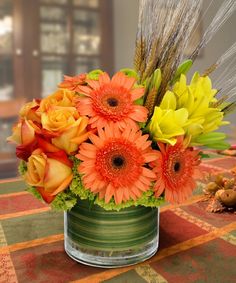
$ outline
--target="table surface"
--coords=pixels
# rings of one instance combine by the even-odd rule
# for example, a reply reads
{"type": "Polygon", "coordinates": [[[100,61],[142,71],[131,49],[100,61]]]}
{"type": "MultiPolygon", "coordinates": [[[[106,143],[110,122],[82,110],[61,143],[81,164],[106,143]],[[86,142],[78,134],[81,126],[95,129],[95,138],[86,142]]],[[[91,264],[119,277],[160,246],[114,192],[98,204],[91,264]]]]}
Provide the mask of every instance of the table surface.
{"type": "MultiPolygon", "coordinates": [[[[236,215],[232,213],[216,214],[206,212],[207,203],[203,199],[201,189],[204,185],[203,181],[199,182],[199,187],[193,197],[185,203],[179,206],[166,205],[161,208],[159,249],[155,256],[143,263],[128,267],[113,269],[105,269],[89,267],[75,262],[65,254],[63,246],[63,213],[54,212],[46,205],[41,203],[24,190],[26,185],[19,179],[0,181],[0,283],[26,282],[78,282],[82,283],[105,282],[117,283],[132,282],[139,283],[150,282],[176,282],[199,282],[220,283],[235,282],[236,274],[236,215]]],[[[231,168],[236,166],[236,158],[212,154],[201,166],[205,170],[213,175],[222,172],[228,176],[231,168]]]]}

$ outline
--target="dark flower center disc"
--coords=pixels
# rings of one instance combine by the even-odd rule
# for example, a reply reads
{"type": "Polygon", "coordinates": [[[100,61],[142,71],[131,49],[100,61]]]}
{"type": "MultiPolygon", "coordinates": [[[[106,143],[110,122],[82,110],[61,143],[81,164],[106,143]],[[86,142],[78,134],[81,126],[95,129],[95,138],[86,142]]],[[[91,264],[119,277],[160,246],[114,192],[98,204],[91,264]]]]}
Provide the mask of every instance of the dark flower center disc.
{"type": "Polygon", "coordinates": [[[114,107],[118,106],[118,100],[115,98],[108,98],[107,101],[108,105],[112,107],[114,107]]]}
{"type": "Polygon", "coordinates": [[[125,163],[125,159],[121,156],[115,156],[112,161],[112,164],[117,168],[121,168],[125,163]]]}
{"type": "Polygon", "coordinates": [[[178,162],[176,162],[174,166],[175,173],[176,171],[177,173],[180,169],[180,163],[178,162]]]}

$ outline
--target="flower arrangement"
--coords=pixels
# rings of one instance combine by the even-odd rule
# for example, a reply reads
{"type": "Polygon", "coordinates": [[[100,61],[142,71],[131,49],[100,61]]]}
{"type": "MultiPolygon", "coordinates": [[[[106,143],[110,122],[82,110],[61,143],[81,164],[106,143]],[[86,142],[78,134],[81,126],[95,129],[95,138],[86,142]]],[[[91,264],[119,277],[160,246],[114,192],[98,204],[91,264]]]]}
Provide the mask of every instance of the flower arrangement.
{"type": "Polygon", "coordinates": [[[131,69],[123,69],[110,78],[108,74],[100,70],[96,70],[73,77],[66,76],[56,92],[41,100],[34,100],[24,105],[20,112],[20,119],[13,129],[13,135],[7,139],[17,143],[16,154],[22,161],[19,169],[25,180],[30,186],[29,190],[57,209],[70,209],[77,203],[77,199],[88,199],[106,209],[118,209],[135,205],[158,206],[165,200],[175,203],[183,201],[190,196],[196,184],[195,179],[200,177],[199,167],[201,156],[201,151],[193,146],[200,145],[225,148],[224,134],[212,132],[227,122],[223,121],[224,114],[220,108],[211,106],[218,101],[215,97],[217,90],[212,89],[210,78],[195,74],[190,84],[187,84],[185,75],[181,73],[176,81],[165,93],[159,106],[155,106],[152,115],[147,103],[150,93],[161,85],[161,73],[160,68],[142,84],[137,73],[131,69]]]}
{"type": "Polygon", "coordinates": [[[103,70],[96,70],[73,77],[65,76],[64,81],[60,83],[56,92],[41,100],[35,99],[21,108],[19,122],[14,126],[12,136],[7,139],[17,144],[16,155],[22,160],[19,170],[25,180],[29,185],[29,190],[37,196],[57,209],[67,210],[72,208],[79,199],[86,199],[108,210],[117,210],[131,206],[141,206],[158,207],[164,200],[174,203],[182,202],[190,196],[196,185],[196,179],[201,177],[199,166],[203,155],[200,147],[204,146],[223,150],[229,146],[225,141],[226,135],[217,131],[220,126],[227,124],[223,116],[235,107],[235,102],[227,102],[231,95],[230,91],[234,87],[232,77],[228,76],[228,81],[216,89],[212,85],[209,75],[219,67],[232,58],[236,50],[235,44],[201,75],[197,71],[188,83],[187,74],[200,51],[224,22],[227,17],[231,15],[235,8],[233,1],[225,1],[201,40],[187,60],[182,61],[184,51],[200,13],[201,1],[197,0],[192,3],[185,1],[151,1],[141,0],[140,7],[138,29],[135,48],[134,69],[122,69],[111,77],[103,70]]]}
{"type": "Polygon", "coordinates": [[[33,100],[22,107],[18,123],[13,128],[13,134],[7,140],[17,144],[16,154],[21,160],[19,171],[29,186],[28,190],[57,210],[64,210],[64,239],[66,253],[75,260],[88,265],[103,267],[117,267],[141,262],[154,255],[158,248],[159,236],[159,206],[165,201],[172,203],[180,203],[190,197],[196,186],[196,180],[201,178],[200,162],[205,155],[203,149],[207,147],[215,149],[227,149],[226,134],[217,131],[222,126],[228,124],[224,116],[235,108],[236,78],[230,67],[236,53],[236,44],[232,45],[219,59],[203,72],[195,72],[190,80],[188,73],[201,50],[236,9],[235,0],[224,0],[199,42],[195,42],[192,53],[186,58],[185,51],[198,23],[202,0],[181,1],[169,0],[140,0],[138,27],[136,38],[133,69],[121,69],[112,76],[102,70],[95,70],[72,77],[66,75],[55,92],[45,98],[33,100]],[[212,82],[209,75],[220,70],[220,76],[212,82]]]}

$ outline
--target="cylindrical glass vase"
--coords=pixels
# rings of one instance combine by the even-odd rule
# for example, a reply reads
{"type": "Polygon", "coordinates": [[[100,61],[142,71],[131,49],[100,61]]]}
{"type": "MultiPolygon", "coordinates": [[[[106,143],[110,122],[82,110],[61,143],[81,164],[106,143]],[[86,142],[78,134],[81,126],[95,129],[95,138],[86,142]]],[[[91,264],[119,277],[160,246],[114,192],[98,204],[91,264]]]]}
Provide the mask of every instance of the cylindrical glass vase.
{"type": "Polygon", "coordinates": [[[75,260],[84,264],[94,266],[108,268],[130,265],[146,260],[155,254],[158,248],[159,232],[159,209],[140,206],[123,209],[119,211],[107,211],[96,205],[92,205],[86,200],[81,200],[71,211],[65,212],[64,230],[65,234],[65,249],[68,255],[75,260]]]}

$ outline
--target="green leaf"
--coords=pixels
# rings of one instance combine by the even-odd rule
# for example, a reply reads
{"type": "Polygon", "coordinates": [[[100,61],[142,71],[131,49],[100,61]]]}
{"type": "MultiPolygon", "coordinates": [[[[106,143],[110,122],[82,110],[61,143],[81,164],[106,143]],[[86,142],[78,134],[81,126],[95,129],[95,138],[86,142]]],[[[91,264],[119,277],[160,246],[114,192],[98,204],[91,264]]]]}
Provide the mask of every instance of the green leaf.
{"type": "Polygon", "coordinates": [[[149,89],[152,89],[155,88],[153,89],[158,90],[161,84],[162,78],[161,71],[160,69],[156,69],[153,74],[151,78],[151,83],[150,81],[149,89]]]}
{"type": "Polygon", "coordinates": [[[152,76],[148,77],[143,83],[143,87],[144,85],[145,89],[148,89],[150,85],[152,76]]]}
{"type": "Polygon", "coordinates": [[[230,144],[225,141],[226,137],[226,135],[225,133],[217,132],[211,132],[209,133],[203,134],[199,136],[195,139],[195,142],[201,145],[203,145],[209,148],[220,150],[228,149],[230,146],[230,144]]]}
{"type": "Polygon", "coordinates": [[[137,99],[134,103],[137,105],[143,105],[143,100],[144,100],[142,96],[141,98],[137,99]]]}
{"type": "Polygon", "coordinates": [[[138,82],[139,78],[139,77],[136,71],[132,69],[128,68],[124,68],[119,71],[123,73],[128,77],[132,77],[136,79],[138,82]]]}
{"type": "Polygon", "coordinates": [[[87,79],[94,80],[98,80],[99,79],[99,75],[103,73],[103,71],[99,69],[95,69],[97,70],[94,70],[88,73],[86,77],[87,79]]]}
{"type": "Polygon", "coordinates": [[[189,59],[185,61],[179,65],[177,69],[171,82],[171,84],[173,84],[177,81],[178,81],[181,75],[181,74],[185,74],[189,71],[192,66],[193,63],[192,60],[189,59]]]}
{"type": "Polygon", "coordinates": [[[230,144],[224,141],[222,141],[218,142],[209,144],[205,144],[206,147],[218,150],[225,150],[230,148],[230,144]]]}
{"type": "Polygon", "coordinates": [[[80,247],[85,249],[91,247],[99,253],[99,251],[108,251],[111,256],[113,252],[122,251],[126,251],[131,249],[140,249],[140,246],[147,243],[156,236],[156,222],[157,210],[155,209],[143,207],[132,207],[132,208],[120,211],[106,212],[95,204],[91,210],[90,207],[90,202],[79,200],[77,205],[72,212],[67,214],[69,226],[68,233],[69,238],[73,239],[73,241],[78,242],[80,247]]]}
{"type": "Polygon", "coordinates": [[[203,134],[199,136],[195,139],[196,142],[204,145],[209,144],[214,144],[223,140],[226,138],[226,134],[219,132],[212,132],[204,134],[203,134]]]}
{"type": "Polygon", "coordinates": [[[202,152],[200,152],[199,154],[203,160],[205,158],[210,158],[210,156],[209,155],[202,152]]]}

